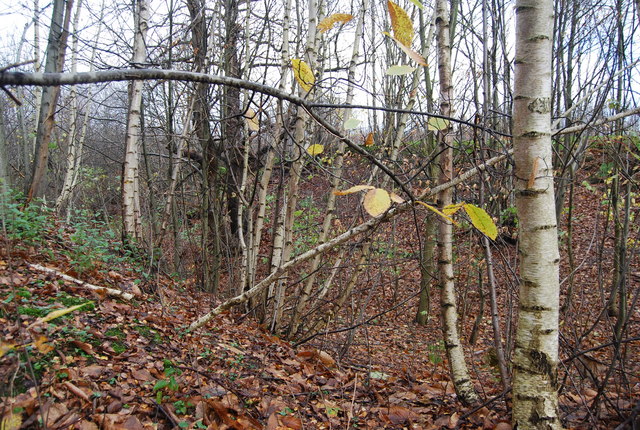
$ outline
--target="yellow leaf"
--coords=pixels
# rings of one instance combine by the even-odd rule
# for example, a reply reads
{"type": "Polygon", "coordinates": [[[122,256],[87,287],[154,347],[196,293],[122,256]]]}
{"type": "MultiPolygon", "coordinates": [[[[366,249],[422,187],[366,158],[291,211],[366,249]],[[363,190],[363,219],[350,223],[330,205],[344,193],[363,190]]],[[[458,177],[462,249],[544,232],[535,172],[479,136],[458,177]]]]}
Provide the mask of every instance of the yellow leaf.
{"type": "Polygon", "coordinates": [[[428,130],[437,131],[444,130],[448,128],[450,123],[450,121],[446,119],[442,118],[434,117],[430,117],[428,121],[428,130]]]}
{"type": "Polygon", "coordinates": [[[481,232],[493,240],[495,240],[498,234],[496,226],[491,218],[484,209],[478,207],[472,204],[465,204],[464,207],[465,210],[471,220],[472,224],[481,232]]]}
{"type": "Polygon", "coordinates": [[[457,223],[449,216],[442,212],[436,208],[426,203],[421,201],[417,201],[417,203],[419,203],[448,221],[455,225],[457,225],[457,223]]]}
{"type": "Polygon", "coordinates": [[[311,69],[307,63],[299,59],[292,59],[291,61],[295,79],[297,80],[299,84],[305,91],[309,92],[314,84],[315,82],[315,77],[311,69]]]}
{"type": "Polygon", "coordinates": [[[365,209],[371,216],[376,217],[382,214],[388,210],[391,205],[391,200],[389,194],[385,189],[376,188],[367,192],[365,195],[363,204],[365,209]]]}
{"type": "Polygon", "coordinates": [[[458,210],[462,208],[465,204],[464,202],[461,203],[453,204],[445,206],[442,211],[445,214],[450,216],[455,214],[458,210]]]}
{"type": "Polygon", "coordinates": [[[260,128],[259,123],[258,116],[254,110],[250,108],[248,108],[244,116],[249,129],[253,131],[259,131],[260,128]]]}
{"type": "Polygon", "coordinates": [[[312,156],[315,156],[321,154],[324,150],[324,146],[320,144],[311,144],[307,149],[308,154],[312,156]]]}
{"type": "Polygon", "coordinates": [[[412,22],[407,13],[398,5],[388,0],[387,4],[391,20],[392,27],[395,38],[402,44],[410,48],[411,47],[414,35],[414,31],[412,22]]]}
{"type": "Polygon", "coordinates": [[[404,203],[404,199],[395,193],[394,192],[390,192],[390,197],[393,202],[399,204],[404,203]]]}
{"type": "Polygon", "coordinates": [[[68,308],[56,310],[51,312],[44,317],[40,318],[30,325],[29,328],[30,328],[38,324],[44,323],[60,317],[83,307],[87,305],[92,302],[87,302],[82,304],[76,305],[68,308]]]}
{"type": "Polygon", "coordinates": [[[34,344],[34,345],[39,352],[43,354],[46,354],[50,352],[55,348],[46,342],[48,342],[48,338],[46,336],[40,335],[35,339],[34,344]]]}
{"type": "Polygon", "coordinates": [[[424,10],[424,5],[418,0],[411,0],[411,2],[415,4],[419,9],[424,10]]]}
{"type": "Polygon", "coordinates": [[[338,196],[351,194],[354,193],[365,190],[371,190],[375,188],[375,187],[368,185],[357,185],[343,191],[339,191],[339,190],[334,191],[334,195],[338,196]]]}
{"type": "Polygon", "coordinates": [[[21,427],[22,423],[22,418],[20,415],[10,412],[2,418],[0,425],[0,430],[17,430],[21,427]]]}
{"type": "Polygon", "coordinates": [[[318,30],[323,33],[331,29],[335,24],[340,23],[346,23],[352,20],[353,16],[349,14],[336,13],[329,16],[323,19],[317,26],[318,30]]]}
{"type": "Polygon", "coordinates": [[[424,66],[428,66],[425,59],[419,54],[408,46],[402,43],[394,36],[387,32],[383,32],[383,34],[389,37],[394,40],[399,47],[414,61],[418,64],[424,66]]]}
{"type": "Polygon", "coordinates": [[[386,70],[385,74],[392,76],[404,75],[409,74],[416,70],[416,68],[406,65],[392,65],[386,70]]]}
{"type": "Polygon", "coordinates": [[[366,147],[373,146],[374,144],[374,133],[372,132],[370,132],[367,136],[364,144],[366,147]]]}
{"type": "Polygon", "coordinates": [[[14,349],[15,348],[15,344],[4,342],[6,341],[0,341],[0,358],[10,351],[14,349]]]}

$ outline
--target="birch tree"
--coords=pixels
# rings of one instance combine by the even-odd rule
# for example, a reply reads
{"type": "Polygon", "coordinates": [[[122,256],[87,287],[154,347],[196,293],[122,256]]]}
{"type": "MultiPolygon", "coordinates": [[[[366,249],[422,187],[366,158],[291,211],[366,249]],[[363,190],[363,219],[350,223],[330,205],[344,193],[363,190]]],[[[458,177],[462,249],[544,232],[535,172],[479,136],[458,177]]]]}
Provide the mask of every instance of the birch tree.
{"type": "MultiPolygon", "coordinates": [[[[463,404],[470,404],[476,402],[478,398],[469,375],[465,360],[464,353],[458,331],[458,314],[454,284],[452,234],[453,227],[450,221],[441,218],[439,222],[437,245],[438,251],[439,286],[441,297],[442,326],[445,346],[449,362],[451,375],[458,397],[463,404]]],[[[446,0],[437,0],[436,5],[436,13],[438,66],[440,93],[440,115],[452,116],[453,88],[451,81],[451,58],[449,14],[446,0]]],[[[448,126],[438,131],[438,138],[440,149],[440,168],[439,183],[443,184],[453,179],[453,139],[452,128],[449,121],[448,126]]],[[[453,189],[447,188],[437,195],[440,208],[452,204],[453,189]]]]}
{"type": "Polygon", "coordinates": [[[559,277],[559,257],[554,198],[551,135],[551,58],[553,19],[553,4],[551,0],[518,0],[516,4],[516,46],[513,119],[516,207],[519,220],[520,263],[519,313],[513,364],[514,368],[513,389],[513,425],[520,429],[557,429],[562,427],[558,416],[557,381],[558,349],[559,277]]]}
{"type": "MultiPolygon", "coordinates": [[[[49,146],[54,124],[54,118],[60,91],[58,86],[43,88],[40,102],[35,141],[35,155],[30,182],[27,192],[27,202],[40,194],[42,181],[46,172],[49,155],[49,146]]],[[[53,5],[53,10],[46,55],[45,72],[62,72],[65,56],[71,12],[74,0],[54,0],[53,5]]]]}
{"type": "MultiPolygon", "coordinates": [[[[140,207],[139,174],[139,149],[142,130],[141,121],[141,114],[143,81],[131,81],[129,88],[129,102],[125,143],[125,155],[122,179],[123,229],[123,234],[134,241],[141,238],[142,231],[140,207]]],[[[146,61],[146,36],[148,27],[149,13],[147,0],[138,0],[136,4],[135,17],[135,31],[132,62],[135,65],[143,65],[146,61]]]]}

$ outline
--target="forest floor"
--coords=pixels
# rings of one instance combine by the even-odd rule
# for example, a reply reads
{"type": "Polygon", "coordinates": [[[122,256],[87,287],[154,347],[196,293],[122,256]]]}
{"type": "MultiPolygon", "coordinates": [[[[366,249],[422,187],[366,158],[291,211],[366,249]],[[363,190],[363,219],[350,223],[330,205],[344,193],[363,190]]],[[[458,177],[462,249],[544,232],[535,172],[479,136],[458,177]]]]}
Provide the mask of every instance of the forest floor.
{"type": "MultiPolygon", "coordinates": [[[[510,393],[503,391],[493,353],[488,303],[478,327],[478,340],[467,350],[471,372],[484,404],[465,408],[457,401],[447,368],[437,313],[437,297],[432,298],[431,317],[426,327],[413,323],[416,304],[415,285],[420,283],[416,262],[409,263],[399,281],[382,285],[340,358],[336,345],[344,344],[344,333],[321,336],[294,348],[289,342],[279,339],[238,311],[224,314],[195,332],[187,334],[186,327],[213,305],[210,296],[164,276],[143,280],[132,265],[119,264],[78,274],[71,267],[64,233],[58,232],[37,246],[3,237],[0,255],[0,384],[2,429],[35,428],[58,429],[236,429],[461,428],[510,429],[510,393]],[[46,266],[88,283],[133,294],[130,300],[109,295],[106,290],[93,290],[34,265],[46,266]],[[52,319],[52,311],[85,305],[52,319]],[[413,296],[405,305],[395,307],[388,305],[413,296]]],[[[563,285],[563,303],[569,310],[563,312],[560,377],[561,384],[560,405],[566,428],[615,428],[640,408],[640,309],[631,309],[626,335],[617,360],[612,359],[610,326],[613,320],[602,315],[590,317],[601,306],[603,293],[599,287],[596,259],[612,258],[595,254],[594,239],[600,202],[586,186],[578,189],[575,198],[575,218],[573,244],[576,266],[572,304],[566,305],[567,281],[563,285]]],[[[515,246],[503,244],[497,251],[497,267],[515,262],[515,246]]],[[[462,307],[481,301],[476,287],[462,300],[462,307]]],[[[475,318],[471,312],[462,318],[463,333],[471,333],[475,318]]],[[[638,289],[637,257],[632,262],[630,283],[638,289]]],[[[500,307],[514,306],[505,290],[499,294],[500,307]]],[[[462,282],[473,285],[475,276],[470,269],[462,282]]],[[[505,288],[517,289],[504,278],[505,288]]],[[[401,238],[412,232],[395,232],[401,238]]]]}

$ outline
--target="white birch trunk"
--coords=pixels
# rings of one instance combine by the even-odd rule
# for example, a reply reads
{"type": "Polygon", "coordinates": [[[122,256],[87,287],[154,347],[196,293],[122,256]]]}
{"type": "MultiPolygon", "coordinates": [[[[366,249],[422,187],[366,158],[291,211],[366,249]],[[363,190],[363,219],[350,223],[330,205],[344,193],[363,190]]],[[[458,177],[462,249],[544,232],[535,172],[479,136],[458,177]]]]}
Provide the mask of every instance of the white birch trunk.
{"type": "MultiPolygon", "coordinates": [[[[129,103],[125,144],[125,158],[123,168],[122,183],[123,221],[124,235],[135,241],[140,239],[142,231],[141,222],[139,184],[139,151],[141,132],[141,112],[143,81],[134,81],[130,83],[129,94],[129,103]]],[[[146,35],[148,27],[149,13],[147,0],[138,0],[135,15],[136,20],[132,62],[135,66],[146,62],[146,35]]]]}
{"type": "MultiPolygon", "coordinates": [[[[71,88],[70,97],[70,102],[72,109],[69,130],[67,138],[67,146],[68,150],[67,154],[65,175],[61,192],[56,201],[55,208],[57,215],[61,216],[63,210],[71,198],[73,190],[76,186],[82,153],[83,141],[86,132],[88,117],[92,96],[92,87],[89,88],[87,96],[87,103],[81,131],[79,137],[77,134],[77,127],[79,116],[79,111],[77,93],[77,89],[75,86],[71,88]]],[[[77,73],[78,37],[78,25],[82,4],[82,0],[78,0],[76,7],[73,24],[71,71],[73,73],[77,73]]],[[[98,25],[92,53],[91,63],[91,70],[93,70],[97,41],[102,21],[102,15],[98,25]]]]}
{"type": "Polygon", "coordinates": [[[520,276],[519,311],[514,357],[513,400],[513,424],[519,429],[559,429],[561,425],[558,415],[557,384],[559,289],[559,257],[553,183],[551,133],[551,65],[553,14],[553,3],[549,0],[519,0],[516,4],[516,45],[513,122],[516,202],[519,225],[520,276]]]}
{"type": "MultiPolygon", "coordinates": [[[[259,253],[263,230],[267,205],[266,201],[276,153],[276,148],[280,142],[280,135],[284,126],[283,111],[283,102],[280,98],[277,103],[274,131],[274,137],[266,156],[265,164],[259,185],[256,221],[253,232],[252,245],[249,255],[249,267],[247,271],[247,277],[248,279],[247,286],[249,290],[253,287],[259,258],[259,253]]],[[[277,90],[284,91],[287,86],[290,72],[289,60],[289,38],[291,7],[292,3],[291,0],[287,0],[284,7],[283,28],[283,42],[281,51],[280,79],[277,90]]]]}
{"type": "MultiPolygon", "coordinates": [[[[294,142],[292,158],[295,160],[292,165],[289,174],[289,181],[286,202],[283,206],[284,214],[283,223],[278,227],[281,231],[283,246],[279,251],[274,245],[274,256],[279,255],[278,267],[288,262],[291,256],[293,247],[293,227],[299,191],[300,176],[304,159],[301,148],[307,147],[305,143],[308,115],[304,109],[299,107],[297,111],[297,115],[294,133],[294,142]]],[[[312,70],[315,70],[317,54],[317,34],[316,27],[319,19],[318,12],[318,0],[309,0],[309,26],[305,56],[308,63],[312,70]]],[[[284,309],[284,294],[286,286],[286,280],[278,280],[275,290],[274,316],[271,323],[272,332],[276,330],[281,321],[284,309]]],[[[313,88],[307,98],[313,101],[313,88]]]]}
{"type": "MultiPolygon", "coordinates": [[[[475,403],[478,399],[466,365],[464,351],[458,334],[458,314],[456,302],[453,265],[452,232],[452,224],[444,219],[439,219],[438,247],[439,285],[441,296],[441,307],[444,341],[449,363],[450,371],[457,395],[460,401],[465,404],[475,403]]],[[[451,50],[449,36],[449,11],[445,0],[437,0],[436,5],[436,11],[438,66],[440,84],[440,115],[451,116],[452,112],[453,89],[451,81],[451,50]]],[[[443,184],[451,180],[453,176],[453,153],[452,149],[453,137],[450,124],[447,128],[438,132],[438,139],[441,147],[439,184],[443,184]]],[[[452,204],[452,189],[448,188],[438,194],[438,201],[440,208],[452,204]]]]}

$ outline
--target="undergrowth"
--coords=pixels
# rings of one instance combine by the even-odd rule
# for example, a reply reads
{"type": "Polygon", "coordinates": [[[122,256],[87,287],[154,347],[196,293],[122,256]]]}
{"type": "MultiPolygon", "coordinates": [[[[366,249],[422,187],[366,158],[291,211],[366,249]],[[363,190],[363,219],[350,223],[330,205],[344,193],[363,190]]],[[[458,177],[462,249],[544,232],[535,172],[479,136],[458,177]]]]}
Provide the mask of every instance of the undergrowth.
{"type": "Polygon", "coordinates": [[[62,243],[59,253],[67,257],[71,269],[80,274],[108,268],[117,265],[130,265],[142,271],[144,266],[142,255],[138,250],[125,246],[118,240],[119,234],[106,222],[85,210],[73,212],[68,224],[63,223],[56,217],[53,209],[48,207],[44,201],[37,199],[26,205],[24,195],[18,192],[0,193],[0,218],[2,231],[8,239],[19,243],[18,247],[28,246],[49,249],[48,243],[62,243]]]}

